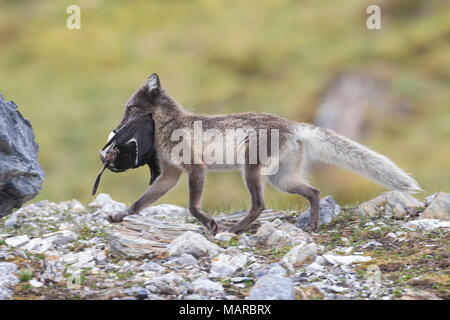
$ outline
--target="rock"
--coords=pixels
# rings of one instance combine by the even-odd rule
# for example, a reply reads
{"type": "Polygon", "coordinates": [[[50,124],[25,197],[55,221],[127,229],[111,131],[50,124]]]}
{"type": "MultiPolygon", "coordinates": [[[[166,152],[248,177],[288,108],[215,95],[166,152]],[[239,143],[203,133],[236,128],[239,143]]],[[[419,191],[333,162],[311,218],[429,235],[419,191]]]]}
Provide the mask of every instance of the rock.
{"type": "Polygon", "coordinates": [[[24,245],[30,241],[29,237],[26,235],[21,235],[19,236],[8,238],[5,240],[6,244],[13,247],[19,247],[24,245]]]}
{"type": "Polygon", "coordinates": [[[431,230],[438,228],[450,228],[450,221],[445,221],[437,219],[421,219],[417,220],[414,220],[404,223],[403,226],[409,229],[413,230],[415,229],[428,231],[431,230]]]}
{"type": "Polygon", "coordinates": [[[427,197],[426,196],[425,203],[425,207],[429,206],[431,203],[437,196],[440,192],[438,192],[436,193],[431,195],[427,197]]]}
{"type": "Polygon", "coordinates": [[[43,283],[40,282],[35,279],[33,279],[29,281],[29,283],[32,287],[37,288],[39,288],[43,286],[43,283]]]}
{"type": "Polygon", "coordinates": [[[305,267],[305,268],[307,275],[309,275],[313,274],[317,272],[321,272],[324,271],[324,266],[316,262],[314,262],[309,265],[305,267]]]}
{"type": "Polygon", "coordinates": [[[424,207],[424,204],[409,194],[397,191],[391,191],[380,194],[381,195],[367,202],[361,204],[355,209],[355,213],[359,215],[366,215],[372,218],[380,217],[383,212],[386,217],[392,216],[397,219],[402,219],[409,215],[414,215],[416,211],[424,207]]]}
{"type": "Polygon", "coordinates": [[[75,266],[80,268],[85,267],[91,262],[94,260],[94,255],[93,257],[92,253],[84,251],[85,252],[79,252],[77,256],[77,262],[75,265],[75,266]]]}
{"type": "Polygon", "coordinates": [[[217,254],[223,250],[215,244],[208,241],[208,240],[200,234],[190,231],[184,233],[177,238],[168,246],[169,252],[169,256],[179,256],[185,253],[191,254],[196,257],[208,256],[211,257],[217,254]]]}
{"type": "Polygon", "coordinates": [[[308,287],[300,288],[296,287],[295,290],[297,296],[302,300],[312,300],[323,299],[324,296],[322,294],[315,286],[306,286],[308,287]]]}
{"type": "Polygon", "coordinates": [[[255,268],[253,268],[253,273],[256,278],[260,278],[266,275],[271,274],[269,275],[285,276],[287,273],[286,269],[279,264],[281,263],[272,263],[271,265],[255,268]]]}
{"type": "MultiPolygon", "coordinates": [[[[223,228],[228,229],[232,227],[248,214],[248,211],[238,211],[240,212],[222,214],[216,217],[216,222],[223,228]]],[[[266,209],[259,215],[258,219],[249,226],[249,231],[255,227],[260,225],[260,223],[271,222],[277,219],[286,217],[288,213],[286,212],[275,211],[271,209],[266,209]]]]}
{"type": "MultiPolygon", "coordinates": [[[[321,199],[320,202],[320,222],[319,226],[323,224],[324,225],[328,225],[332,220],[335,216],[339,215],[341,211],[341,207],[337,204],[332,196],[328,196],[321,199]]],[[[298,228],[303,229],[309,224],[310,208],[300,215],[296,225],[298,228]]]]}
{"type": "Polygon", "coordinates": [[[48,250],[52,247],[52,243],[51,240],[47,239],[38,238],[34,238],[28,242],[24,245],[23,244],[22,249],[34,252],[42,253],[47,251],[48,250]]]}
{"type": "Polygon", "coordinates": [[[300,265],[312,260],[316,255],[317,251],[317,247],[315,243],[303,243],[293,247],[282,259],[282,261],[291,266],[300,265]]]}
{"type": "Polygon", "coordinates": [[[184,266],[196,266],[198,265],[198,261],[195,257],[190,254],[188,254],[184,253],[175,260],[174,262],[179,265],[184,266]]]}
{"type": "Polygon", "coordinates": [[[217,278],[221,278],[229,276],[233,274],[238,270],[243,268],[246,265],[248,257],[237,248],[232,247],[227,249],[221,253],[217,257],[213,259],[212,263],[211,272],[211,277],[217,278]]]}
{"type": "Polygon", "coordinates": [[[419,219],[439,219],[443,220],[450,221],[450,194],[448,193],[440,192],[434,195],[433,199],[420,216],[419,219]]]}
{"type": "Polygon", "coordinates": [[[253,236],[249,234],[245,233],[242,233],[239,238],[238,245],[245,248],[253,247],[256,245],[257,239],[253,236]]]}
{"type": "Polygon", "coordinates": [[[4,262],[0,262],[0,300],[10,299],[15,290],[15,286],[20,282],[18,278],[12,273],[17,273],[18,267],[14,263],[4,262]]]}
{"type": "Polygon", "coordinates": [[[130,287],[132,288],[127,288],[125,291],[126,294],[130,296],[134,296],[138,299],[140,300],[144,299],[148,297],[148,292],[145,288],[137,287],[130,287]]]}
{"type": "Polygon", "coordinates": [[[104,193],[100,193],[93,202],[89,203],[88,207],[88,211],[95,214],[99,214],[100,211],[104,217],[110,214],[118,213],[126,210],[127,208],[126,204],[113,200],[109,195],[104,193]]]}
{"type": "Polygon", "coordinates": [[[162,266],[157,263],[153,262],[148,262],[143,264],[139,267],[139,270],[146,271],[153,271],[159,273],[165,272],[166,268],[162,266]]]}
{"type": "Polygon", "coordinates": [[[17,109],[17,105],[13,101],[6,102],[0,92],[0,196],[0,217],[7,215],[15,208],[19,208],[26,202],[34,198],[40,192],[42,183],[45,177],[44,173],[38,162],[37,156],[38,152],[38,146],[34,140],[34,134],[30,122],[24,118],[17,109]]]}
{"type": "Polygon", "coordinates": [[[397,235],[391,232],[387,234],[387,237],[395,239],[396,237],[397,239],[397,235]]]}
{"type": "Polygon", "coordinates": [[[277,219],[272,222],[268,222],[262,225],[257,231],[255,235],[258,243],[263,244],[267,246],[275,246],[276,248],[280,248],[284,246],[288,246],[295,245],[300,243],[309,241],[311,239],[309,234],[305,232],[293,225],[289,223],[281,221],[280,219],[277,219]]]}
{"type": "Polygon", "coordinates": [[[231,282],[236,283],[241,283],[247,281],[249,281],[254,282],[253,278],[249,277],[234,277],[230,279],[231,282]]]}
{"type": "Polygon", "coordinates": [[[143,237],[133,236],[118,232],[114,232],[108,235],[108,242],[111,254],[118,257],[125,258],[130,258],[137,259],[145,257],[150,254],[155,253],[155,248],[163,246],[157,242],[142,238],[143,237]]]}
{"type": "Polygon", "coordinates": [[[443,300],[431,292],[416,292],[412,291],[400,297],[399,300],[443,300]]]}
{"type": "Polygon", "coordinates": [[[83,252],[73,253],[68,253],[61,257],[61,261],[66,264],[69,264],[76,268],[84,268],[91,267],[95,265],[95,260],[94,262],[95,257],[93,253],[94,252],[85,251],[81,251],[83,252]]]}
{"type": "Polygon", "coordinates": [[[368,256],[364,256],[354,255],[344,256],[328,254],[323,254],[322,257],[326,259],[328,263],[335,265],[349,265],[355,263],[365,262],[373,260],[372,259],[372,258],[368,256]]]}
{"type": "Polygon", "coordinates": [[[187,219],[192,217],[190,214],[188,209],[174,205],[166,204],[161,205],[148,207],[141,211],[140,214],[145,217],[167,221],[178,222],[184,223],[187,219]]]}
{"type": "Polygon", "coordinates": [[[372,240],[366,244],[362,246],[362,249],[370,250],[378,246],[382,246],[383,245],[379,242],[375,240],[372,240]]]}
{"type": "Polygon", "coordinates": [[[77,254],[73,253],[69,253],[61,257],[61,261],[66,264],[73,264],[77,263],[78,259],[78,258],[77,254]]]}
{"type": "Polygon", "coordinates": [[[199,278],[197,279],[190,284],[192,288],[195,293],[204,294],[209,294],[213,293],[215,294],[219,294],[224,292],[224,290],[223,286],[219,283],[210,280],[205,278],[199,278]]]}
{"type": "Polygon", "coordinates": [[[137,214],[125,217],[122,223],[112,230],[108,232],[108,241],[112,254],[124,258],[134,258],[143,257],[147,255],[156,256],[167,256],[169,253],[169,246],[173,248],[173,244],[176,239],[188,231],[195,236],[185,244],[181,243],[187,239],[183,238],[177,242],[181,251],[184,244],[186,247],[193,245],[193,250],[201,246],[207,246],[201,249],[207,250],[209,248],[213,253],[218,247],[211,243],[201,236],[203,229],[200,225],[185,222],[181,222],[176,219],[163,219],[154,215],[143,215],[137,214]],[[203,241],[196,243],[195,242],[198,237],[203,238],[203,241]]]}
{"type": "Polygon", "coordinates": [[[249,300],[294,300],[295,298],[294,286],[293,282],[290,278],[282,277],[277,275],[267,274],[258,279],[254,286],[252,288],[249,295],[249,300]]]}
{"type": "Polygon", "coordinates": [[[322,256],[316,256],[315,260],[313,261],[316,263],[320,265],[324,266],[328,264],[327,260],[322,256]]]}
{"type": "Polygon", "coordinates": [[[227,232],[220,232],[215,235],[215,238],[220,241],[227,242],[228,242],[234,237],[236,237],[236,234],[227,232]]]}
{"type": "Polygon", "coordinates": [[[4,222],[4,227],[5,229],[14,228],[17,223],[17,216],[13,214],[4,222]]]}
{"type": "Polygon", "coordinates": [[[136,293],[136,297],[141,300],[144,299],[148,297],[148,293],[147,289],[143,288],[139,288],[136,293]]]}
{"type": "Polygon", "coordinates": [[[78,235],[75,233],[71,231],[67,230],[62,230],[64,231],[60,231],[53,233],[44,235],[44,237],[48,237],[51,241],[52,244],[56,246],[62,246],[72,242],[78,239],[78,235]]]}
{"type": "Polygon", "coordinates": [[[156,277],[146,282],[146,289],[152,293],[172,295],[176,295],[183,294],[187,293],[187,285],[183,278],[175,273],[173,272],[156,277]]]}

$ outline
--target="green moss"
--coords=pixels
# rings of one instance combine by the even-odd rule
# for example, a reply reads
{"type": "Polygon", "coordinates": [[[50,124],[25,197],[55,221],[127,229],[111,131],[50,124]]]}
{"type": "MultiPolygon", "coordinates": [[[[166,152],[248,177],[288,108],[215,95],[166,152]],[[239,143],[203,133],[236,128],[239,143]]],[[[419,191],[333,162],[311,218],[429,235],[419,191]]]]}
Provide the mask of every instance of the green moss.
{"type": "Polygon", "coordinates": [[[31,269],[30,269],[23,268],[19,270],[19,280],[22,282],[26,282],[30,281],[33,277],[33,273],[31,269]]]}

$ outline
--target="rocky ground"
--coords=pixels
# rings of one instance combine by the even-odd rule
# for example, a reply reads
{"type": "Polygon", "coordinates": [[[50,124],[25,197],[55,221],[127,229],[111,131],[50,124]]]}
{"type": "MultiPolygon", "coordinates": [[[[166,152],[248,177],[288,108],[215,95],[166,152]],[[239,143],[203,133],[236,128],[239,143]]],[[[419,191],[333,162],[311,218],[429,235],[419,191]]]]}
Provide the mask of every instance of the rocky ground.
{"type": "MultiPolygon", "coordinates": [[[[413,197],[396,192],[387,192],[374,199],[355,207],[340,208],[330,196],[321,200],[321,220],[323,224],[317,233],[307,233],[298,228],[305,225],[309,213],[265,211],[247,232],[238,236],[222,232],[212,238],[185,208],[169,205],[149,207],[138,215],[128,217],[121,224],[110,224],[104,219],[108,213],[124,210],[126,205],[115,201],[105,194],[101,194],[86,208],[76,200],[55,203],[43,201],[29,205],[2,219],[0,223],[0,299],[288,299],[450,299],[450,194],[440,193],[430,196],[424,204],[413,197]]],[[[215,216],[223,230],[241,218],[245,212],[215,216]]]]}

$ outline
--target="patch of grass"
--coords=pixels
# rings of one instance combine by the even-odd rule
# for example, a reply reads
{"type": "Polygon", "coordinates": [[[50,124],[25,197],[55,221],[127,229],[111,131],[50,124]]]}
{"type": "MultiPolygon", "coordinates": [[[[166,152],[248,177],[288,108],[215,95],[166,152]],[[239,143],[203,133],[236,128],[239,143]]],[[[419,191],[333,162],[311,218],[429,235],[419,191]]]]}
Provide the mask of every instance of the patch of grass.
{"type": "Polygon", "coordinates": [[[19,280],[22,282],[26,282],[30,281],[33,277],[33,273],[31,269],[30,269],[23,268],[19,270],[19,280]]]}
{"type": "Polygon", "coordinates": [[[216,241],[216,244],[221,247],[226,248],[236,246],[238,246],[238,240],[239,242],[238,236],[234,236],[228,241],[216,241]]]}

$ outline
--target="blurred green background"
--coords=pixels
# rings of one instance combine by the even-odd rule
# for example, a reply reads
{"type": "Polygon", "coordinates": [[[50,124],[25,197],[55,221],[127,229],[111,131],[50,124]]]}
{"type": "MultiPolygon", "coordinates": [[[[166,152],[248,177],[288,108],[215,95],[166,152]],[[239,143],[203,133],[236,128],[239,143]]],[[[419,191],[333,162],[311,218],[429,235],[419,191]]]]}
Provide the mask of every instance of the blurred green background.
{"type": "MultiPolygon", "coordinates": [[[[343,1],[305,0],[238,1],[198,0],[121,1],[107,0],[0,0],[0,90],[6,99],[17,103],[22,114],[31,121],[39,147],[39,160],[47,175],[41,194],[34,201],[45,199],[58,201],[76,198],[86,204],[92,199],[90,192],[97,173],[101,167],[98,151],[104,144],[108,134],[121,118],[124,103],[152,72],[158,73],[166,90],[188,109],[199,113],[268,112],[297,121],[313,121],[321,94],[330,79],[343,72],[364,67],[388,73],[391,90],[412,103],[413,114],[403,121],[387,113],[372,118],[370,134],[361,142],[391,158],[417,179],[426,192],[420,198],[437,191],[450,191],[450,17],[449,2],[445,0],[343,1]],[[380,4],[383,30],[370,31],[366,27],[366,7],[371,4],[380,4]],[[81,30],[68,30],[66,9],[71,3],[81,6],[81,30]]],[[[348,171],[337,170],[322,170],[313,176],[311,183],[321,189],[323,195],[332,194],[340,204],[362,201],[374,197],[385,189],[348,171]]],[[[210,213],[245,208],[250,200],[238,172],[209,173],[203,205],[210,213]]],[[[142,168],[120,174],[106,173],[99,188],[117,200],[130,204],[146,190],[149,178],[148,168],[142,168]]],[[[266,206],[276,209],[304,207],[304,201],[298,196],[285,195],[267,186],[266,206]]],[[[178,186],[158,202],[187,206],[187,184],[184,176],[178,186]]]]}

